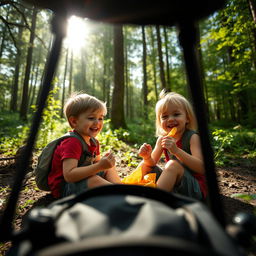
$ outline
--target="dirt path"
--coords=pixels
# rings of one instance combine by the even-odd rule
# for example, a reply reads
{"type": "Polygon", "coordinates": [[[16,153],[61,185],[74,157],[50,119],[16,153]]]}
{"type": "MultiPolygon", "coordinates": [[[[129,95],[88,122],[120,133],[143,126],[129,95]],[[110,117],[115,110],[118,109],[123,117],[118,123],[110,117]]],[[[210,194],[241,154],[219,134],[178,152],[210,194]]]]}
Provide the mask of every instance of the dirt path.
{"type": "MultiPolygon", "coordinates": [[[[250,201],[239,198],[233,197],[233,195],[238,193],[247,194],[256,194],[256,161],[253,163],[248,163],[244,161],[239,161],[235,167],[216,168],[219,182],[219,187],[227,222],[230,223],[234,215],[239,212],[255,212],[256,200],[250,200],[250,201]]],[[[51,197],[48,192],[39,191],[36,187],[33,174],[31,172],[27,177],[20,195],[19,204],[15,221],[15,228],[19,229],[21,225],[22,219],[26,212],[33,207],[41,205],[45,205],[52,201],[51,197]]],[[[13,181],[13,177],[15,173],[15,164],[14,160],[0,161],[0,213],[3,211],[4,204],[10,189],[8,187],[13,181]]],[[[117,166],[122,178],[129,170],[125,162],[120,160],[117,166]]],[[[7,243],[0,245],[0,255],[4,255],[6,250],[11,246],[7,243]]],[[[256,247],[254,244],[247,255],[256,256],[256,247]]]]}

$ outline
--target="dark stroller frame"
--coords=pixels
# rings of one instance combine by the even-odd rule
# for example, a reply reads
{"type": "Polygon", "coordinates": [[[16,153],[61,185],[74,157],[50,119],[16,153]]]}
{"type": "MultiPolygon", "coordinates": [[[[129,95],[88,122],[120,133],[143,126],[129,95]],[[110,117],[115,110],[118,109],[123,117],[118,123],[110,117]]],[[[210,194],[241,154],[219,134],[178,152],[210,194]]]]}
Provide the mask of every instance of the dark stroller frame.
{"type": "Polygon", "coordinates": [[[118,4],[119,1],[114,0],[108,1],[107,5],[101,0],[84,2],[75,0],[71,1],[62,1],[29,1],[36,5],[54,10],[54,16],[52,22],[52,31],[55,35],[48,61],[47,69],[44,77],[42,90],[39,99],[38,109],[35,114],[25,150],[22,156],[17,173],[7,205],[1,220],[0,241],[5,241],[12,240],[13,234],[12,220],[13,220],[19,194],[26,172],[35,142],[38,130],[40,125],[42,113],[45,106],[47,97],[52,85],[52,81],[59,57],[62,45],[62,41],[65,36],[65,30],[67,17],[71,14],[76,14],[98,20],[114,23],[127,23],[144,25],[148,24],[167,25],[171,26],[177,24],[180,31],[179,38],[183,51],[186,69],[187,77],[197,119],[204,161],[206,166],[206,176],[209,193],[207,202],[210,209],[216,219],[222,226],[225,230],[226,225],[222,206],[219,193],[213,157],[213,152],[210,141],[205,109],[200,67],[196,49],[198,41],[198,32],[197,21],[211,14],[216,10],[223,7],[224,0],[206,1],[188,1],[186,11],[178,1],[171,1],[174,7],[174,18],[168,15],[167,6],[170,6],[164,1],[160,1],[156,7],[152,2],[144,1],[127,1],[126,5],[129,7],[124,16],[125,7],[119,10],[124,3],[118,4]],[[134,14],[135,6],[137,9],[143,8],[147,10],[134,14]]]}

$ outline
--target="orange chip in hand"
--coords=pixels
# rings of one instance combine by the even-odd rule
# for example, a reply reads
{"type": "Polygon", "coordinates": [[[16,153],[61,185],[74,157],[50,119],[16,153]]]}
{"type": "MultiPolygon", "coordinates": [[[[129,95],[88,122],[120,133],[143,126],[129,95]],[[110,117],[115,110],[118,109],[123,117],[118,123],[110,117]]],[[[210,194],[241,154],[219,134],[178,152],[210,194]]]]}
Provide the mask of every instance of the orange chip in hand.
{"type": "Polygon", "coordinates": [[[173,137],[176,133],[177,132],[177,128],[175,127],[173,127],[170,132],[169,132],[167,136],[169,137],[173,137]]]}

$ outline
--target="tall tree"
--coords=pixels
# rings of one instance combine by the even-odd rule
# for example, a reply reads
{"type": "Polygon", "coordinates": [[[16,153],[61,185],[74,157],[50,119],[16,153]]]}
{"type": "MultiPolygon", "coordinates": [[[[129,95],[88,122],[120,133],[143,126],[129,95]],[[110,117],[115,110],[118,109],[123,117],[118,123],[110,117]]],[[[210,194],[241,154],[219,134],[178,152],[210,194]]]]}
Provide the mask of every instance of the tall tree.
{"type": "Polygon", "coordinates": [[[20,70],[21,54],[21,40],[23,31],[23,27],[21,25],[18,29],[18,42],[16,55],[15,60],[15,65],[14,78],[12,88],[11,97],[10,110],[16,112],[17,110],[18,89],[18,87],[20,70]]]}
{"type": "Polygon", "coordinates": [[[96,48],[94,53],[93,60],[93,65],[92,69],[93,67],[92,80],[92,95],[95,95],[96,81],[96,48]]]}
{"type": "Polygon", "coordinates": [[[129,99],[130,95],[129,86],[129,73],[128,56],[128,40],[126,30],[124,30],[124,54],[125,62],[124,60],[125,66],[125,104],[126,102],[125,109],[125,114],[129,119],[130,117],[130,103],[129,99]]]}
{"type": "Polygon", "coordinates": [[[157,83],[156,72],[157,74],[156,69],[156,55],[155,46],[154,44],[155,40],[153,30],[154,29],[150,28],[150,34],[151,50],[151,59],[153,76],[153,80],[155,96],[156,100],[158,99],[158,92],[157,83]]]}
{"type": "Polygon", "coordinates": [[[247,0],[248,2],[252,17],[255,24],[256,24],[256,4],[254,0],[247,0]]]}
{"type": "Polygon", "coordinates": [[[64,109],[64,105],[66,94],[65,96],[66,92],[66,80],[67,72],[68,64],[69,48],[66,49],[65,64],[64,73],[62,87],[62,102],[61,100],[62,104],[61,113],[61,117],[63,117],[63,112],[62,110],[64,109]]]}
{"type": "Polygon", "coordinates": [[[81,86],[77,85],[78,89],[78,90],[82,90],[86,91],[87,89],[87,73],[86,56],[86,52],[84,48],[83,47],[81,54],[81,86]]]}
{"type": "Polygon", "coordinates": [[[24,120],[27,120],[28,99],[28,93],[30,74],[32,61],[33,47],[34,40],[35,36],[36,22],[37,13],[38,11],[36,7],[34,7],[33,10],[32,14],[31,29],[29,43],[27,55],[26,65],[24,82],[23,87],[22,100],[20,110],[20,118],[24,120]]]}
{"type": "Polygon", "coordinates": [[[147,76],[147,48],[146,43],[145,30],[145,26],[142,26],[142,36],[143,54],[143,93],[144,111],[144,117],[147,121],[148,117],[148,99],[147,101],[148,93],[147,76]]]}
{"type": "Polygon", "coordinates": [[[165,78],[164,67],[163,57],[162,50],[162,44],[160,32],[160,27],[158,24],[156,27],[157,36],[158,52],[159,62],[160,74],[162,89],[169,89],[166,86],[166,82],[165,78]]]}
{"type": "Polygon", "coordinates": [[[256,69],[256,5],[255,0],[247,0],[248,2],[249,8],[253,22],[253,25],[251,25],[251,29],[252,37],[251,35],[252,41],[252,47],[253,49],[252,60],[254,64],[254,69],[256,69]]]}
{"type": "Polygon", "coordinates": [[[68,87],[69,89],[68,92],[70,96],[72,92],[72,88],[73,72],[73,49],[71,49],[70,63],[69,78],[69,87],[68,87]]]}
{"type": "Polygon", "coordinates": [[[165,51],[166,65],[167,81],[167,86],[169,91],[172,91],[171,85],[170,70],[169,56],[168,51],[169,50],[168,43],[169,39],[168,41],[167,29],[168,28],[164,27],[164,31],[165,47],[165,51]]]}
{"type": "MultiPolygon", "coordinates": [[[[0,58],[1,60],[2,56],[4,48],[6,42],[7,30],[8,27],[6,26],[2,29],[1,33],[1,37],[0,52],[0,58]]],[[[7,10],[7,11],[6,15],[5,20],[8,21],[8,17],[9,17],[10,10],[7,10]]]]}
{"type": "Polygon", "coordinates": [[[126,128],[126,126],[124,114],[124,55],[123,36],[123,32],[122,27],[123,26],[119,25],[118,26],[114,26],[114,88],[112,98],[111,122],[111,123],[114,129],[121,128],[119,127],[126,128]]]}

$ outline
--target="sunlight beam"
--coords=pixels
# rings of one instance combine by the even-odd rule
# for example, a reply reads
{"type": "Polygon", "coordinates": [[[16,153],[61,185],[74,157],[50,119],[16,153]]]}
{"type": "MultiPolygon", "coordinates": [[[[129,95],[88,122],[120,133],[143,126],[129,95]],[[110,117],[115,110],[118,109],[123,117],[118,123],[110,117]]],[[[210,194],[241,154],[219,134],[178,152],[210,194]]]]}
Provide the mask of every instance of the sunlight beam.
{"type": "Polygon", "coordinates": [[[65,44],[68,48],[72,49],[77,54],[86,43],[86,40],[89,33],[90,27],[89,22],[88,24],[87,19],[83,19],[75,16],[71,16],[68,21],[67,34],[67,36],[65,40],[65,44]]]}

